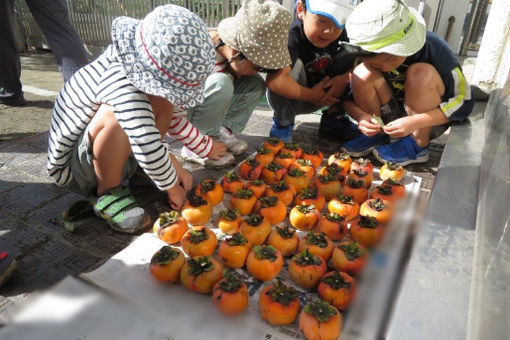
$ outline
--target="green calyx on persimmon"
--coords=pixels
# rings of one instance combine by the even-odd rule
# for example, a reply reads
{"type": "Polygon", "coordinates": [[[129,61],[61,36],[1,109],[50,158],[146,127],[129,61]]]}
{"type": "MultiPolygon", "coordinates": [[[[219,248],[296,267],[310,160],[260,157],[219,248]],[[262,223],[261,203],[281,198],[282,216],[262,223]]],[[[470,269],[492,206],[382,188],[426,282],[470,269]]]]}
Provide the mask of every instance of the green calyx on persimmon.
{"type": "Polygon", "coordinates": [[[160,213],[158,217],[161,220],[160,225],[161,228],[167,225],[170,225],[176,223],[180,217],[180,216],[179,212],[173,210],[169,212],[160,213]]]}
{"type": "Polygon", "coordinates": [[[332,222],[341,222],[345,220],[345,217],[340,215],[336,213],[328,213],[326,214],[325,215],[326,219],[332,222]]]}
{"type": "Polygon", "coordinates": [[[315,209],[315,207],[312,203],[311,205],[304,204],[300,205],[296,205],[296,209],[300,212],[304,214],[307,214],[311,212],[315,209]]]}
{"type": "Polygon", "coordinates": [[[193,190],[187,194],[190,205],[194,207],[199,207],[203,205],[207,205],[208,203],[202,196],[194,194],[193,190]]]}
{"type": "Polygon", "coordinates": [[[199,243],[209,238],[209,236],[206,231],[206,228],[201,228],[203,229],[191,229],[189,230],[190,236],[190,241],[193,243],[199,243]]]}
{"type": "Polygon", "coordinates": [[[197,276],[205,272],[206,272],[210,271],[214,269],[214,264],[210,261],[210,257],[208,256],[203,256],[201,257],[188,259],[187,262],[189,265],[188,274],[191,276],[197,276]]]}
{"type": "Polygon", "coordinates": [[[378,223],[377,219],[375,217],[369,216],[360,216],[359,225],[360,226],[364,228],[374,229],[377,227],[378,223]]]}
{"type": "Polygon", "coordinates": [[[386,207],[386,203],[385,205],[384,201],[379,198],[377,198],[377,199],[369,201],[368,204],[371,208],[377,211],[381,211],[385,209],[386,207]]]}
{"type": "Polygon", "coordinates": [[[155,253],[151,260],[150,264],[153,265],[159,265],[163,266],[166,265],[174,260],[178,257],[180,253],[176,250],[169,246],[163,246],[160,250],[155,253]]]}
{"type": "Polygon", "coordinates": [[[350,261],[354,260],[362,255],[362,251],[358,243],[354,241],[344,245],[340,245],[339,247],[344,253],[348,260],[350,261]]]}
{"type": "Polygon", "coordinates": [[[253,190],[249,189],[239,189],[234,195],[234,197],[244,199],[248,199],[252,197],[253,197],[254,193],[253,190]]]}
{"type": "Polygon", "coordinates": [[[302,266],[313,265],[320,265],[322,261],[321,260],[317,255],[315,255],[308,250],[310,249],[305,249],[300,253],[294,256],[294,258],[295,262],[302,266]]]}
{"type": "Polygon", "coordinates": [[[222,290],[228,292],[232,293],[238,291],[244,283],[239,274],[232,270],[226,270],[224,275],[224,279],[220,282],[220,286],[222,290]]]}
{"type": "Polygon", "coordinates": [[[332,317],[336,314],[335,309],[328,303],[320,299],[314,302],[309,302],[305,305],[304,310],[307,313],[313,316],[321,322],[326,322],[332,317]]]}
{"type": "Polygon", "coordinates": [[[266,259],[272,261],[270,262],[274,262],[277,258],[277,250],[274,246],[270,245],[257,245],[253,247],[253,250],[257,259],[262,260],[266,259]]]}
{"type": "Polygon", "coordinates": [[[297,298],[300,293],[293,287],[285,285],[280,279],[277,279],[272,288],[268,290],[265,294],[269,296],[273,302],[277,302],[282,305],[287,306],[297,298]]]}
{"type": "Polygon", "coordinates": [[[246,238],[239,232],[236,233],[225,239],[228,245],[233,246],[238,246],[246,244],[248,242],[246,238]]]}
{"type": "Polygon", "coordinates": [[[328,246],[328,242],[326,238],[326,234],[324,233],[316,233],[312,231],[309,231],[306,238],[306,243],[308,244],[315,245],[321,248],[324,248],[328,246]]]}
{"type": "Polygon", "coordinates": [[[275,206],[278,200],[279,199],[275,196],[270,196],[268,197],[263,197],[260,199],[261,205],[262,208],[266,208],[273,207],[275,206]]]}
{"type": "Polygon", "coordinates": [[[284,239],[290,239],[294,236],[295,232],[296,232],[294,228],[292,228],[288,225],[281,227],[276,227],[276,230],[280,236],[284,239]]]}
{"type": "Polygon", "coordinates": [[[249,215],[247,219],[246,218],[246,223],[251,226],[254,227],[260,226],[264,219],[264,217],[263,216],[259,214],[254,213],[250,215],[249,215]]]}
{"type": "Polygon", "coordinates": [[[224,219],[231,221],[235,221],[237,218],[240,211],[239,209],[228,209],[219,212],[219,216],[224,219]]]}

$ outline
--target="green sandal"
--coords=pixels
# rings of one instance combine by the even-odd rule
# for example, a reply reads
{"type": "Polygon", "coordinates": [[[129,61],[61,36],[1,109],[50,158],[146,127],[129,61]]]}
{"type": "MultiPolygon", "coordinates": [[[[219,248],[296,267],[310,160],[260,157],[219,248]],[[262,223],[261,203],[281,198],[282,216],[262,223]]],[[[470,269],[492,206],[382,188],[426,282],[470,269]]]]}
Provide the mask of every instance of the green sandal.
{"type": "Polygon", "coordinates": [[[91,197],[91,203],[96,215],[106,220],[109,225],[113,230],[124,233],[135,233],[150,226],[151,222],[150,216],[139,206],[127,187],[119,186],[111,189],[99,197],[91,197]]]}

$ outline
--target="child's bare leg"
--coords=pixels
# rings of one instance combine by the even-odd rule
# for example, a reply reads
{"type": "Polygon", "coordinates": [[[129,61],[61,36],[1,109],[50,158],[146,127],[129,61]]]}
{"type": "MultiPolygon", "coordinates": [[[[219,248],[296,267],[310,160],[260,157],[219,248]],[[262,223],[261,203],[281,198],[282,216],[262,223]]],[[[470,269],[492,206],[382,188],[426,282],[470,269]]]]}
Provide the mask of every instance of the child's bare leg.
{"type": "MultiPolygon", "coordinates": [[[[445,86],[439,74],[432,65],[424,63],[417,63],[410,66],[406,72],[405,93],[405,98],[406,110],[409,115],[424,113],[432,110],[438,108],[441,102],[441,98],[445,91],[445,86]]],[[[428,146],[430,133],[432,127],[426,127],[413,132],[413,136],[420,147],[428,146]]]]}
{"type": "Polygon", "coordinates": [[[380,107],[389,102],[392,96],[392,91],[380,71],[363,63],[358,65],[353,72],[352,81],[352,89],[356,105],[360,107],[365,112],[371,115],[375,114],[380,117],[380,107]]]}
{"type": "Polygon", "coordinates": [[[102,104],[90,123],[88,128],[89,138],[93,146],[93,164],[97,179],[97,195],[102,195],[106,190],[121,184],[122,170],[131,152],[131,149],[127,135],[121,127],[113,114],[113,110],[109,105],[102,104]]]}

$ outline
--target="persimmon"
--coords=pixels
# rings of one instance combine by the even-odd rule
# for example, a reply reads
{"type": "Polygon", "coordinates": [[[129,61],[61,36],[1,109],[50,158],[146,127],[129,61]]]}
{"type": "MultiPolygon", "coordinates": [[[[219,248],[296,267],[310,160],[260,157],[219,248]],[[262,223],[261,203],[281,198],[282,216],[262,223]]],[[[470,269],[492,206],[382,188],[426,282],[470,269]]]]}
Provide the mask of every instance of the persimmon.
{"type": "Polygon", "coordinates": [[[323,161],[324,157],[323,153],[317,149],[313,148],[305,148],[302,153],[301,158],[305,160],[309,160],[315,168],[319,167],[323,161]]]}
{"type": "Polygon", "coordinates": [[[352,196],[339,195],[338,197],[332,199],[328,204],[328,209],[331,213],[335,213],[346,218],[344,219],[348,221],[352,220],[358,216],[359,210],[360,205],[355,201],[352,196]]]}
{"type": "Polygon", "coordinates": [[[210,179],[206,179],[201,181],[200,182],[196,189],[196,194],[202,196],[214,206],[218,204],[223,200],[224,194],[223,188],[217,183],[210,179]]]}
{"type": "Polygon", "coordinates": [[[358,204],[362,204],[368,197],[368,190],[365,186],[365,184],[362,180],[358,181],[352,178],[350,174],[349,174],[343,187],[342,190],[343,195],[347,196],[351,196],[358,204]]]}
{"type": "Polygon", "coordinates": [[[372,174],[374,168],[372,163],[369,159],[365,158],[358,158],[353,160],[350,167],[350,171],[352,172],[356,170],[361,171],[372,174]]]}
{"type": "Polygon", "coordinates": [[[258,198],[262,197],[266,191],[267,187],[263,180],[257,179],[259,180],[253,180],[245,184],[245,188],[247,189],[251,189],[254,193],[255,197],[258,198]]]}
{"type": "Polygon", "coordinates": [[[380,168],[379,172],[379,176],[383,181],[389,179],[391,179],[396,182],[400,182],[403,178],[405,174],[405,170],[404,169],[400,164],[391,162],[385,162],[383,166],[380,168]]]}
{"type": "Polygon", "coordinates": [[[186,220],[189,224],[193,226],[206,224],[209,220],[212,214],[212,207],[210,202],[205,199],[201,196],[194,194],[193,191],[189,191],[187,196],[187,200],[183,206],[181,214],[186,220]]]}
{"type": "Polygon", "coordinates": [[[178,243],[181,239],[184,234],[189,228],[186,220],[176,211],[172,210],[172,211],[164,213],[159,214],[158,218],[155,222],[153,226],[153,230],[156,235],[163,241],[170,244],[178,243]]]}
{"type": "Polygon", "coordinates": [[[262,171],[264,165],[259,162],[258,160],[254,159],[249,159],[240,164],[239,170],[239,174],[243,179],[250,180],[256,180],[260,178],[262,171]]]}
{"type": "Polygon", "coordinates": [[[320,256],[324,261],[328,261],[331,256],[334,247],[333,243],[329,237],[324,233],[309,231],[307,235],[299,241],[298,251],[308,250],[315,255],[320,256]]]}
{"type": "Polygon", "coordinates": [[[241,313],[247,308],[249,300],[248,288],[239,275],[232,271],[228,271],[224,277],[214,285],[212,299],[221,312],[226,315],[235,315],[241,313]]]}
{"type": "Polygon", "coordinates": [[[301,148],[299,143],[284,143],[284,147],[282,148],[280,152],[283,153],[289,152],[289,153],[293,154],[296,159],[300,158],[302,154],[302,148],[301,148]]]}
{"type": "Polygon", "coordinates": [[[321,278],[327,271],[327,265],[323,258],[312,253],[307,249],[305,249],[291,259],[288,269],[290,277],[298,286],[308,290],[313,289],[318,283],[321,278]]]}
{"type": "Polygon", "coordinates": [[[290,152],[286,152],[284,153],[280,153],[275,157],[274,162],[284,167],[285,168],[289,168],[294,161],[296,160],[295,156],[291,153],[290,152]]]}
{"type": "Polygon", "coordinates": [[[341,183],[337,178],[330,174],[320,175],[315,178],[314,183],[318,190],[328,201],[335,197],[340,193],[341,189],[341,183]]]}
{"type": "Polygon", "coordinates": [[[321,298],[341,311],[346,309],[354,298],[356,290],[356,282],[349,274],[338,271],[331,271],[321,278],[317,291],[321,298]]]}
{"type": "Polygon", "coordinates": [[[238,209],[241,215],[247,215],[251,213],[255,204],[257,200],[254,193],[251,189],[240,189],[234,193],[230,199],[230,204],[233,209],[238,209]]]}
{"type": "Polygon", "coordinates": [[[267,149],[271,149],[274,155],[277,155],[283,147],[284,145],[283,141],[275,137],[270,137],[261,145],[267,149]]]}
{"type": "Polygon", "coordinates": [[[181,284],[189,290],[204,294],[210,294],[214,285],[223,277],[223,267],[219,262],[212,257],[208,256],[196,256],[198,257],[193,257],[187,260],[180,272],[180,278],[181,284]]]}
{"type": "Polygon", "coordinates": [[[257,151],[257,152],[255,156],[255,160],[259,162],[262,166],[263,167],[270,163],[274,160],[274,155],[272,151],[272,149],[269,149],[264,147],[260,147],[257,151]]]}
{"type": "Polygon", "coordinates": [[[381,185],[388,185],[392,187],[392,190],[395,196],[400,199],[406,195],[406,190],[404,185],[391,179],[386,179],[388,180],[384,180],[381,185]]]}
{"type": "Polygon", "coordinates": [[[224,266],[232,268],[242,268],[244,265],[247,257],[250,250],[250,246],[247,239],[239,232],[225,238],[221,243],[218,250],[218,254],[221,259],[224,266]]]}
{"type": "Polygon", "coordinates": [[[333,176],[339,180],[340,182],[344,181],[346,176],[349,169],[345,169],[340,166],[336,163],[332,163],[331,165],[328,165],[321,168],[319,172],[320,175],[324,175],[329,174],[333,176]]]}
{"type": "Polygon", "coordinates": [[[315,230],[320,233],[325,233],[331,240],[338,241],[342,239],[347,233],[347,228],[346,221],[345,217],[335,213],[330,212],[322,215],[317,224],[315,230]]]}
{"type": "Polygon", "coordinates": [[[319,299],[318,301],[307,303],[301,312],[299,318],[299,327],[303,332],[307,340],[336,340],[341,332],[342,326],[342,317],[338,310],[327,302],[319,299]]]}
{"type": "Polygon", "coordinates": [[[365,216],[361,215],[360,218],[352,223],[350,229],[350,233],[353,239],[362,245],[369,248],[377,245],[381,240],[384,234],[384,229],[382,225],[378,222],[376,218],[369,216],[365,216]]]}
{"type": "Polygon", "coordinates": [[[283,202],[279,200],[277,196],[267,196],[259,199],[255,205],[254,210],[261,215],[265,217],[269,222],[272,225],[278,224],[284,220],[287,214],[287,207],[283,202]]]}
{"type": "Polygon", "coordinates": [[[150,272],[154,277],[160,281],[172,283],[176,282],[179,278],[180,271],[184,264],[185,260],[183,253],[179,249],[168,246],[163,246],[153,255],[151,259],[149,268],[150,272]]]}
{"type": "Polygon", "coordinates": [[[196,226],[187,231],[182,238],[181,243],[183,250],[189,257],[210,255],[213,254],[217,244],[217,239],[215,234],[208,227],[202,226],[196,226]]]}
{"type": "Polygon", "coordinates": [[[262,173],[262,178],[266,184],[274,184],[282,180],[287,173],[287,169],[280,165],[274,162],[270,162],[267,166],[263,168],[262,173]]]}
{"type": "Polygon", "coordinates": [[[246,267],[249,273],[258,280],[265,281],[271,280],[277,276],[282,269],[284,263],[282,255],[278,249],[270,245],[255,245],[252,249],[248,256],[246,263],[246,267]]]}
{"type": "Polygon", "coordinates": [[[271,324],[276,325],[282,325],[291,324],[296,318],[298,314],[300,306],[299,297],[299,293],[294,287],[288,286],[283,283],[278,279],[275,283],[264,288],[260,294],[259,299],[259,306],[262,318],[271,324]]]}
{"type": "Polygon", "coordinates": [[[309,187],[304,189],[295,197],[295,203],[298,205],[306,204],[309,205],[314,205],[318,211],[322,210],[325,204],[326,200],[322,194],[314,187],[309,187]]]}
{"type": "Polygon", "coordinates": [[[290,210],[289,218],[290,224],[294,227],[299,230],[310,230],[314,228],[320,218],[320,214],[318,210],[312,205],[303,204],[301,205],[297,205],[290,210]]]}
{"type": "Polygon", "coordinates": [[[316,170],[313,164],[310,160],[298,159],[297,159],[290,165],[289,170],[290,171],[293,169],[298,169],[304,172],[309,179],[312,180],[315,175],[316,170]]]}
{"type": "Polygon", "coordinates": [[[369,199],[363,203],[360,207],[360,216],[369,216],[373,217],[377,220],[379,224],[385,224],[391,219],[392,215],[392,207],[390,202],[382,200],[379,197],[375,199],[369,199]]]}
{"type": "Polygon", "coordinates": [[[339,152],[334,154],[332,154],[328,159],[327,165],[336,164],[343,169],[347,172],[351,170],[350,169],[352,162],[352,158],[347,154],[343,152],[339,152]]]}
{"type": "Polygon", "coordinates": [[[296,194],[295,188],[288,185],[288,184],[283,181],[281,181],[277,183],[272,185],[268,188],[266,192],[267,196],[276,196],[287,206],[288,206],[294,201],[294,197],[296,194]]]}
{"type": "Polygon", "coordinates": [[[268,220],[263,216],[259,214],[253,213],[246,219],[241,222],[240,231],[243,235],[248,241],[252,245],[258,245],[263,244],[269,235],[271,231],[271,226],[268,220]]]}
{"type": "Polygon", "coordinates": [[[286,226],[273,228],[271,232],[267,241],[267,244],[271,245],[278,249],[282,254],[282,256],[287,257],[292,255],[295,253],[298,246],[299,239],[294,228],[287,225],[286,226]]]}
{"type": "Polygon", "coordinates": [[[348,176],[356,181],[362,181],[367,189],[371,186],[373,180],[373,176],[372,173],[369,173],[363,170],[352,170],[348,176]]]}
{"type": "Polygon", "coordinates": [[[388,202],[395,203],[399,198],[395,192],[394,194],[393,187],[394,186],[384,184],[384,185],[377,186],[370,192],[369,197],[371,199],[380,199],[388,202]]]}
{"type": "Polygon", "coordinates": [[[294,187],[295,191],[298,193],[299,192],[303,189],[309,186],[310,180],[310,178],[306,175],[304,171],[295,168],[289,170],[288,174],[284,177],[284,181],[290,186],[294,187]]]}
{"type": "Polygon", "coordinates": [[[364,265],[367,259],[368,255],[366,249],[356,241],[348,241],[346,242],[342,242],[335,247],[333,251],[332,256],[331,265],[336,269],[340,271],[345,272],[352,276],[356,275],[360,272],[364,265]]]}
{"type": "Polygon", "coordinates": [[[239,232],[240,223],[242,222],[242,218],[239,212],[239,210],[235,209],[228,209],[219,212],[218,224],[218,228],[224,233],[230,235],[239,232]]]}
{"type": "Polygon", "coordinates": [[[234,172],[230,172],[230,173],[225,174],[221,181],[222,189],[223,187],[224,192],[233,194],[234,193],[243,188],[244,184],[242,179],[238,174],[234,172]]]}

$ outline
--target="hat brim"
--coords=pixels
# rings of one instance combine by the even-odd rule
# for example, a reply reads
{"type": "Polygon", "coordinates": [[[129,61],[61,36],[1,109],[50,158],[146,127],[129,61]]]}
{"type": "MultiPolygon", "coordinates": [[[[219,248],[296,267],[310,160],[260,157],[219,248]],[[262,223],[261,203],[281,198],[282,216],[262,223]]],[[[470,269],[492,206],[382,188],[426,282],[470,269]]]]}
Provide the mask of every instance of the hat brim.
{"type": "Polygon", "coordinates": [[[338,1],[322,0],[315,1],[311,0],[306,0],[307,10],[308,11],[314,14],[324,16],[328,18],[340,29],[345,28],[345,23],[348,17],[354,8],[354,6],[343,6],[338,3],[338,1]]]}
{"type": "Polygon", "coordinates": [[[118,17],[112,23],[112,41],[116,49],[118,58],[124,72],[129,82],[134,86],[144,93],[165,98],[170,101],[173,105],[185,109],[200,105],[204,101],[203,92],[203,84],[188,89],[184,89],[173,86],[172,82],[162,82],[153,76],[152,70],[148,69],[144,70],[134,69],[135,61],[147,58],[136,46],[141,44],[137,44],[140,40],[140,25],[142,21],[128,17],[118,17]],[[143,72],[144,76],[143,78],[138,75],[143,72]]]}
{"type": "Polygon", "coordinates": [[[238,23],[238,18],[236,16],[224,19],[218,24],[217,30],[219,36],[226,45],[242,53],[249,60],[258,66],[268,69],[275,70],[291,65],[291,60],[287,45],[283,46],[285,48],[277,48],[253,43],[248,36],[240,36],[239,31],[240,23],[238,23]],[[264,58],[265,55],[270,55],[272,58],[264,58]],[[264,53],[259,52],[264,51],[264,53]]]}
{"type": "MultiPolygon", "coordinates": [[[[411,31],[406,34],[405,37],[393,43],[374,50],[370,50],[363,48],[363,45],[357,45],[363,49],[369,52],[376,53],[386,53],[399,56],[410,56],[416,53],[424,46],[426,39],[426,33],[427,31],[425,22],[422,16],[413,8],[409,6],[409,9],[414,17],[416,21],[416,23],[411,31]]],[[[356,45],[356,42],[350,44],[356,45]]]]}

